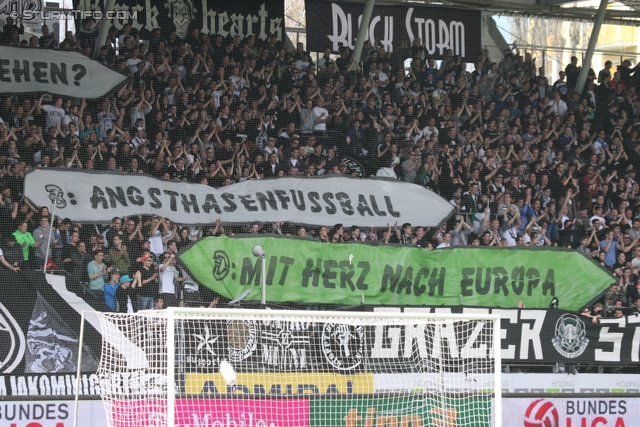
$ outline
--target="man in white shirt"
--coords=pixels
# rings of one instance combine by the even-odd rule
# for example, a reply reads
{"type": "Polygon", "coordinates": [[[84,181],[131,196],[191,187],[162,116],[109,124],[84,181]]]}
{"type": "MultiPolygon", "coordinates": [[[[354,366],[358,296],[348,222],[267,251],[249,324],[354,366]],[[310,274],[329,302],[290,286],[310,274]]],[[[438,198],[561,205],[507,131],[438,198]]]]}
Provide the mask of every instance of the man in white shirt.
{"type": "Polygon", "coordinates": [[[309,55],[305,53],[302,57],[303,58],[298,59],[295,64],[296,68],[300,71],[305,71],[310,66],[311,62],[309,58],[309,55]]]}
{"type": "Polygon", "coordinates": [[[62,107],[63,103],[63,99],[60,97],[55,100],[55,104],[51,105],[50,104],[42,105],[42,102],[45,96],[46,95],[42,95],[38,103],[38,108],[45,112],[46,118],[45,125],[45,129],[47,132],[50,128],[61,127],[62,125],[62,119],[66,114],[65,110],[62,107]]]}
{"type": "Polygon", "coordinates": [[[313,129],[323,131],[327,129],[326,124],[329,120],[329,115],[328,111],[324,106],[324,99],[322,96],[318,96],[316,100],[316,106],[312,110],[315,117],[315,124],[313,129]]]}
{"type": "Polygon", "coordinates": [[[561,95],[559,92],[555,92],[554,96],[554,100],[552,101],[551,106],[553,111],[556,115],[557,116],[561,118],[564,116],[568,109],[566,102],[562,99],[561,95]]]}
{"type": "Polygon", "coordinates": [[[331,55],[331,48],[326,48],[324,52],[324,53],[323,57],[319,59],[317,64],[320,69],[324,69],[324,68],[328,67],[329,64],[334,62],[330,55],[331,55]]]}
{"type": "Polygon", "coordinates": [[[428,141],[431,137],[432,134],[439,135],[439,131],[437,127],[436,126],[436,121],[434,117],[431,117],[429,120],[428,125],[423,128],[422,132],[422,136],[428,141]]]}
{"type": "Polygon", "coordinates": [[[598,220],[599,222],[598,227],[597,225],[597,230],[602,230],[606,224],[606,220],[603,216],[603,208],[601,205],[597,205],[594,210],[594,214],[590,219],[590,223],[594,225],[594,219],[598,220]]]}
{"type": "Polygon", "coordinates": [[[139,49],[134,49],[132,52],[132,56],[126,60],[126,64],[125,64],[129,70],[130,74],[132,75],[136,74],[139,70],[138,69],[138,64],[143,61],[139,58],[139,49]]]}
{"type": "Polygon", "coordinates": [[[141,145],[145,145],[147,143],[147,139],[145,137],[145,133],[144,128],[140,127],[136,129],[136,135],[129,143],[130,147],[136,149],[140,147],[141,145]]]}
{"type": "Polygon", "coordinates": [[[176,259],[175,255],[168,252],[165,252],[162,256],[162,262],[159,267],[159,295],[163,298],[166,307],[173,307],[177,306],[175,279],[180,275],[176,267],[176,259]]]}
{"type": "Polygon", "coordinates": [[[451,245],[451,236],[449,232],[445,232],[442,236],[443,240],[436,248],[437,249],[450,247],[451,245]]]}
{"type": "Polygon", "coordinates": [[[158,257],[164,252],[164,247],[165,241],[169,240],[174,233],[168,228],[166,219],[161,217],[153,217],[153,226],[149,233],[150,251],[158,257]],[[163,232],[159,231],[161,226],[163,228],[163,232]]]}
{"type": "Polygon", "coordinates": [[[235,66],[232,70],[232,74],[229,76],[229,80],[234,86],[238,92],[239,95],[240,90],[245,86],[245,82],[244,78],[240,75],[240,68],[239,66],[235,66]]]}
{"type": "Polygon", "coordinates": [[[377,69],[375,71],[375,76],[376,74],[379,80],[379,86],[381,87],[385,87],[389,84],[390,80],[388,76],[384,71],[383,65],[384,66],[383,62],[379,62],[377,65],[377,69]]]}
{"type": "MultiPolygon", "coordinates": [[[[510,205],[505,214],[504,225],[503,223],[502,229],[503,230],[502,236],[507,242],[507,247],[512,247],[517,245],[518,233],[519,230],[522,225],[522,222],[520,218],[519,211],[516,205],[510,205]]],[[[522,245],[524,242],[522,239],[522,245]]]]}

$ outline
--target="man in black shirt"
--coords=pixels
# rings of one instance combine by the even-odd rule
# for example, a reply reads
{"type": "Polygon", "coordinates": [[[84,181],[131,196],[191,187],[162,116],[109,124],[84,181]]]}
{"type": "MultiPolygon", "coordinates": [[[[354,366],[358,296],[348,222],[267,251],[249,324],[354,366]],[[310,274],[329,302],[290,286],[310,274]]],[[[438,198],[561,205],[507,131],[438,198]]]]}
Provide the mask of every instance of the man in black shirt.
{"type": "Polygon", "coordinates": [[[6,238],[6,242],[2,249],[3,255],[5,259],[11,266],[18,265],[23,261],[23,256],[22,247],[17,244],[15,236],[11,234],[6,238]]]}
{"type": "MultiPolygon", "coordinates": [[[[156,268],[153,264],[153,259],[150,253],[147,252],[142,255],[142,262],[134,267],[134,277],[139,278],[141,287],[137,288],[139,297],[139,310],[149,310],[153,309],[154,297],[158,296],[158,274],[156,268]]],[[[136,306],[133,311],[137,311],[136,306]]]]}
{"type": "Polygon", "coordinates": [[[232,143],[230,138],[226,138],[223,142],[223,146],[216,149],[215,152],[215,160],[220,161],[223,166],[228,164],[232,162],[234,157],[234,150],[232,147],[232,143]]]}
{"type": "Polygon", "coordinates": [[[62,249],[61,262],[60,266],[69,273],[73,273],[74,269],[74,260],[78,253],[79,232],[73,231],[70,236],[70,243],[63,244],[62,249]]]}
{"type": "Polygon", "coordinates": [[[139,223],[135,221],[133,217],[128,217],[125,224],[124,241],[130,254],[131,263],[136,262],[138,258],[142,256],[143,253],[142,242],[144,238],[141,231],[141,225],[142,217],[138,218],[139,223]]]}
{"type": "Polygon", "coordinates": [[[105,235],[109,248],[115,246],[113,240],[114,236],[118,235],[122,230],[122,219],[118,217],[112,218],[112,223],[105,235]]]}

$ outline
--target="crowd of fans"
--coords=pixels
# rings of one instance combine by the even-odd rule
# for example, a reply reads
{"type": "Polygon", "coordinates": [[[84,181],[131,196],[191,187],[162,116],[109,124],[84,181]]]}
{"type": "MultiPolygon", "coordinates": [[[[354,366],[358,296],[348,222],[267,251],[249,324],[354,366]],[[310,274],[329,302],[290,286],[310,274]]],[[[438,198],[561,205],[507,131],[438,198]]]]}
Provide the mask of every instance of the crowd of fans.
{"type": "Polygon", "coordinates": [[[301,43],[290,49],[273,35],[264,43],[252,35],[243,39],[201,34],[194,28],[184,40],[156,28],[145,42],[128,23],[119,33],[111,29],[107,43],[95,51],[98,28],[92,19],[85,20],[76,35],[69,33],[58,45],[44,25],[43,36],[20,41],[23,27],[8,19],[0,39],[3,44],[27,48],[78,51],[129,77],[127,83],[100,100],[70,99],[46,95],[5,96],[0,101],[0,170],[2,186],[0,221],[6,267],[16,268],[6,254],[22,251],[22,259],[42,266],[48,247],[57,265],[87,281],[91,290],[105,293],[110,307],[118,307],[104,283],[116,280],[146,289],[145,256],[158,264],[152,281],[161,285],[140,300],[141,306],[152,307],[154,295],[162,294],[165,303],[175,304],[175,285],[164,289],[163,282],[183,282],[197,291],[197,286],[174,262],[178,249],[205,236],[242,233],[273,233],[319,239],[327,242],[362,241],[419,246],[428,250],[463,245],[504,247],[523,246],[558,246],[579,250],[613,271],[621,279],[614,296],[608,294],[605,310],[618,304],[631,308],[640,291],[640,186],[635,177],[640,164],[640,96],[640,75],[627,59],[614,68],[609,60],[597,74],[590,69],[583,92],[575,90],[581,69],[575,57],[552,83],[527,51],[523,55],[515,45],[494,61],[485,49],[471,66],[448,50],[441,61],[429,56],[419,38],[389,53],[367,40],[360,63],[352,61],[350,48],[343,47],[337,57],[329,48],[313,59],[301,43]],[[217,188],[244,181],[294,175],[356,174],[349,164],[361,164],[362,175],[391,177],[421,185],[449,200],[459,213],[437,230],[414,224],[391,224],[384,230],[365,230],[350,224],[335,224],[312,229],[280,222],[228,228],[219,220],[207,227],[184,227],[156,217],[114,218],[109,228],[56,220],[53,240],[47,245],[48,210],[37,210],[23,196],[24,173],[33,168],[101,170],[204,184],[217,188]]]}

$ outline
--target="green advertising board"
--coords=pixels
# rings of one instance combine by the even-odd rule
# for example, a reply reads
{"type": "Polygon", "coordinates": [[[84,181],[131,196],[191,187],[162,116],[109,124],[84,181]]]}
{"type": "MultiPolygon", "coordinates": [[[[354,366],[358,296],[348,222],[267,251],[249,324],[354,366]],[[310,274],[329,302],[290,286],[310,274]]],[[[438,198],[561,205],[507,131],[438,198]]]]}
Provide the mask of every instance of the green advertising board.
{"type": "Polygon", "coordinates": [[[311,399],[309,411],[310,427],[363,427],[386,426],[390,427],[413,426],[462,426],[487,427],[491,426],[491,396],[481,397],[430,397],[417,393],[412,395],[399,397],[361,398],[339,398],[321,397],[311,399]]]}
{"type": "Polygon", "coordinates": [[[256,289],[247,296],[247,300],[261,300],[261,261],[252,254],[253,247],[260,244],[266,253],[266,267],[267,301],[272,302],[318,303],[356,305],[362,302],[372,305],[420,306],[453,305],[505,307],[514,308],[521,299],[528,308],[547,308],[554,297],[558,298],[560,309],[578,310],[589,303],[616,280],[611,274],[590,259],[577,251],[554,248],[501,249],[468,247],[428,251],[414,247],[374,246],[362,244],[327,244],[306,240],[269,237],[247,238],[209,237],[199,242],[181,254],[180,258],[197,281],[226,298],[234,299],[252,286],[256,289]]]}

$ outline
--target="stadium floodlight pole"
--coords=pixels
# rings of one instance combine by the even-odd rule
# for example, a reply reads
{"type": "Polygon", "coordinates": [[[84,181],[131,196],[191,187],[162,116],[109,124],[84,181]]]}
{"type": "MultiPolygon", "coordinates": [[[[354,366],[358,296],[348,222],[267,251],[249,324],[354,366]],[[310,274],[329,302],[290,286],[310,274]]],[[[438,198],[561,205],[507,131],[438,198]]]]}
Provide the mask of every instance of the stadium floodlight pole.
{"type": "Polygon", "coordinates": [[[375,0],[367,0],[365,6],[361,20],[353,55],[352,60],[353,63],[359,63],[361,58],[362,49],[363,49],[364,42],[367,36],[367,31],[369,28],[370,23],[374,5],[375,5],[375,0]]]}
{"type": "Polygon", "coordinates": [[[593,27],[583,61],[576,85],[575,89],[578,93],[582,93],[587,79],[588,73],[591,67],[591,62],[596,46],[600,30],[604,21],[607,10],[608,0],[600,0],[600,5],[594,21],[593,27]]]}
{"type": "Polygon", "coordinates": [[[261,245],[257,245],[253,247],[252,254],[257,257],[261,260],[261,298],[262,296],[261,302],[263,306],[266,305],[266,259],[267,255],[261,245]]]}

